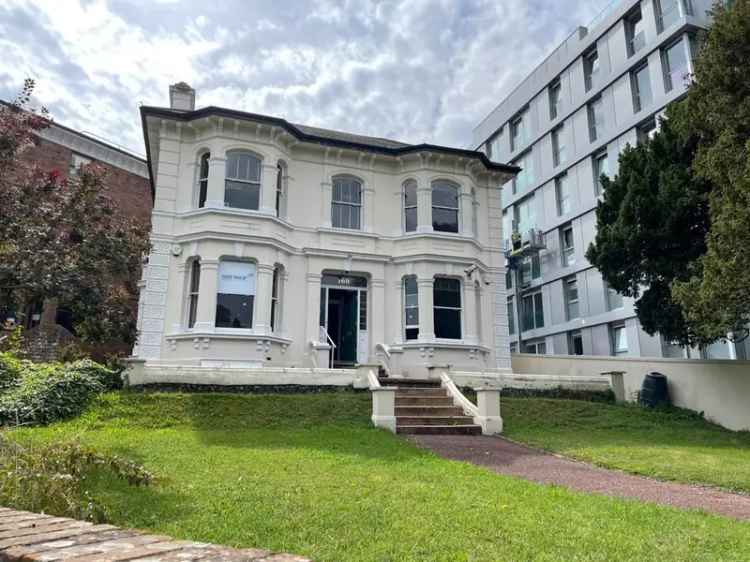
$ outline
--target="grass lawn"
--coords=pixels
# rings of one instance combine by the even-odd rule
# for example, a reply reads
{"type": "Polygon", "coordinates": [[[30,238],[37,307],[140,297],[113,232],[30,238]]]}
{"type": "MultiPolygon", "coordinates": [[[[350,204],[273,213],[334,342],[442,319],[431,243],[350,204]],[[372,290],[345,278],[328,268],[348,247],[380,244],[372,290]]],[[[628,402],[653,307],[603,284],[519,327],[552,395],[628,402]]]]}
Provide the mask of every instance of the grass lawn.
{"type": "Polygon", "coordinates": [[[638,407],[567,400],[535,399],[503,399],[502,405],[506,437],[607,467],[650,476],[658,479],[708,484],[750,494],[750,432],[733,432],[711,424],[687,412],[646,410],[638,407]]]}
{"type": "MultiPolygon", "coordinates": [[[[750,524],[714,516],[598,496],[590,496],[497,475],[476,466],[441,459],[369,424],[370,398],[367,394],[342,394],[250,396],[209,394],[141,394],[117,393],[104,396],[83,418],[49,427],[12,431],[17,439],[34,441],[79,436],[81,441],[139,460],[159,478],[152,487],[133,489],[117,481],[91,481],[91,490],[109,506],[114,522],[186,538],[239,546],[256,546],[306,555],[317,561],[434,561],[467,562],[511,560],[747,560],[750,549],[750,524]]],[[[515,400],[507,401],[508,425],[518,414],[515,400]]]]}

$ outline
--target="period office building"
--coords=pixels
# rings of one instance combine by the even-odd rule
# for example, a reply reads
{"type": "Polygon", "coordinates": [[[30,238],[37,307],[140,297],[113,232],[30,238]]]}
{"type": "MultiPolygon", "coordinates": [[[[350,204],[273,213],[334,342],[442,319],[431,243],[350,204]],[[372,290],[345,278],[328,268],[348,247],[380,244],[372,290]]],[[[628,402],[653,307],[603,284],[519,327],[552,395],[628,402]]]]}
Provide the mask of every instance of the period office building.
{"type": "Polygon", "coordinates": [[[393,369],[406,376],[426,376],[431,366],[450,365],[470,370],[509,369],[500,187],[516,174],[515,167],[491,162],[483,152],[426,145],[414,145],[293,124],[282,119],[213,107],[195,109],[195,92],[183,82],[170,88],[170,108],[142,107],[141,112],[153,188],[152,249],[144,273],[139,310],[139,340],[133,354],[152,366],[162,365],[242,370],[260,367],[291,367],[344,368],[375,361],[377,353],[386,353],[393,369]]]}
{"type": "MultiPolygon", "coordinates": [[[[624,0],[614,3],[590,25],[576,30],[472,131],[474,144],[496,162],[512,162],[524,170],[503,189],[503,230],[507,240],[514,229],[526,240],[533,229],[543,234],[545,249],[526,258],[521,270],[521,313],[518,319],[509,275],[508,307],[512,350],[530,353],[684,357],[685,350],[643,332],[635,316],[633,303],[610,289],[583,255],[595,236],[595,209],[602,190],[598,177],[616,174],[618,154],[629,142],[632,146],[657,128],[658,117],[668,103],[685,94],[692,68],[697,36],[709,23],[710,0],[624,0]],[[518,350],[518,330],[522,330],[522,349],[518,350]]],[[[702,352],[710,357],[735,358],[745,352],[731,344],[717,344],[702,352]]]]}

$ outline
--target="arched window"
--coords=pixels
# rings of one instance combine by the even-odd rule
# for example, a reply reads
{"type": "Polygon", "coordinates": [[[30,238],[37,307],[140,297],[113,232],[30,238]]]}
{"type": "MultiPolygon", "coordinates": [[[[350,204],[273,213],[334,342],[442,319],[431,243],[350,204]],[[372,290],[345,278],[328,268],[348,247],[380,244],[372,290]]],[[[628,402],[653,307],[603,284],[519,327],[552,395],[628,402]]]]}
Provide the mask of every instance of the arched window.
{"type": "Polygon", "coordinates": [[[275,195],[276,195],[275,204],[276,216],[281,218],[286,216],[286,166],[284,162],[280,160],[277,164],[276,186],[275,195]]]}
{"type": "Polygon", "coordinates": [[[254,210],[259,208],[261,172],[261,159],[252,153],[243,151],[232,151],[227,154],[225,180],[225,195],[224,202],[226,207],[254,210]]]}
{"type": "Polygon", "coordinates": [[[272,332],[281,331],[281,300],[282,294],[283,266],[276,264],[274,267],[272,281],[271,306],[270,328],[272,332]]]}
{"type": "Polygon", "coordinates": [[[201,208],[205,207],[207,198],[210,152],[206,152],[201,155],[199,162],[198,179],[198,207],[201,208]]]}
{"type": "Polygon", "coordinates": [[[459,186],[446,180],[437,180],[432,183],[432,214],[433,230],[439,232],[444,232],[459,233],[459,186]]]}
{"type": "Polygon", "coordinates": [[[362,182],[357,178],[350,176],[339,176],[333,178],[332,195],[331,222],[333,227],[358,230],[362,229],[361,228],[362,186],[362,182]]]}
{"type": "Polygon", "coordinates": [[[403,278],[404,326],[404,336],[405,340],[414,340],[418,338],[419,334],[419,319],[418,296],[418,286],[416,276],[410,275],[403,278]]]}
{"type": "Polygon", "coordinates": [[[413,232],[417,230],[418,217],[417,204],[417,182],[414,180],[408,180],[404,183],[403,190],[403,209],[404,231],[407,232],[413,232]]]}
{"type": "Polygon", "coordinates": [[[197,308],[199,296],[200,276],[201,267],[199,259],[195,259],[191,262],[188,295],[188,311],[187,324],[188,328],[193,328],[196,322],[197,316],[197,308]]]}

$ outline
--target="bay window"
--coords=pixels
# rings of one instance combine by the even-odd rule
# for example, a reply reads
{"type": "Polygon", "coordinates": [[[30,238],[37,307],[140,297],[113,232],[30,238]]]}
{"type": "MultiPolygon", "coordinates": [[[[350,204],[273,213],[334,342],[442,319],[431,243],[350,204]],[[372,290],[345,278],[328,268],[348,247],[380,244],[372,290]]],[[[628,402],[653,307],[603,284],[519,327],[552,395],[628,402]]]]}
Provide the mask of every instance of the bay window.
{"type": "Polygon", "coordinates": [[[210,153],[206,152],[200,157],[198,179],[198,207],[201,208],[205,207],[207,198],[209,166],[210,158],[210,153]]]}
{"type": "Polygon", "coordinates": [[[216,314],[216,327],[225,328],[237,328],[250,329],[253,325],[253,312],[256,287],[256,267],[254,263],[229,260],[222,260],[219,264],[219,273],[216,314]]]}
{"type": "Polygon", "coordinates": [[[191,262],[188,296],[188,315],[187,322],[188,328],[192,329],[195,325],[197,317],[197,310],[199,294],[200,274],[201,269],[199,260],[196,259],[191,262]]]}
{"type": "Polygon", "coordinates": [[[461,339],[462,335],[461,318],[462,303],[461,302],[461,282],[457,279],[441,277],[434,278],[433,293],[433,304],[435,337],[446,339],[461,339]]]}
{"type": "Polygon", "coordinates": [[[418,338],[419,334],[419,318],[418,295],[418,285],[416,276],[405,276],[403,283],[404,301],[404,336],[406,340],[414,340],[418,338]]]}
{"type": "Polygon", "coordinates": [[[446,180],[437,180],[432,183],[432,213],[433,231],[442,232],[459,233],[459,186],[446,180]]]}
{"type": "Polygon", "coordinates": [[[261,160],[254,154],[244,151],[232,151],[227,154],[225,178],[225,193],[224,202],[226,207],[253,210],[258,210],[259,206],[261,175],[261,160]]]}
{"type": "Polygon", "coordinates": [[[408,180],[404,183],[403,190],[403,216],[404,232],[413,232],[417,230],[418,215],[417,204],[417,183],[413,180],[408,180]]]}

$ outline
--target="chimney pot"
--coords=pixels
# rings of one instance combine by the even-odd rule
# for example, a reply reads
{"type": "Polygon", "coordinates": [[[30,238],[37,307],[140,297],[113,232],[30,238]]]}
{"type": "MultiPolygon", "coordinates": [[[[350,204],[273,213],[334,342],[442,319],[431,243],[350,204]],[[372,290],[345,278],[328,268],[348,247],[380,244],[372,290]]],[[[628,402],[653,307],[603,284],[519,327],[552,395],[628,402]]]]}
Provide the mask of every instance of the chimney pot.
{"type": "Polygon", "coordinates": [[[169,86],[170,106],[171,109],[183,111],[193,111],[195,108],[196,91],[185,82],[179,82],[169,86]]]}

